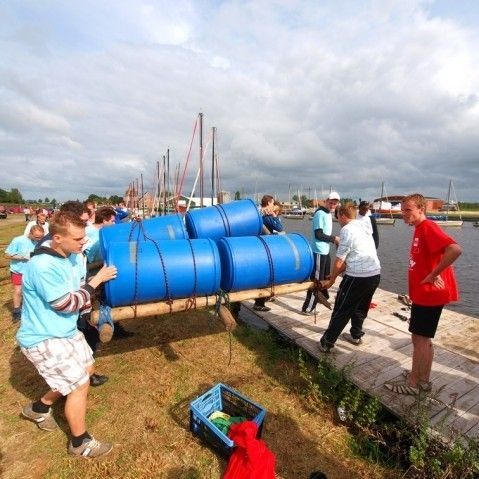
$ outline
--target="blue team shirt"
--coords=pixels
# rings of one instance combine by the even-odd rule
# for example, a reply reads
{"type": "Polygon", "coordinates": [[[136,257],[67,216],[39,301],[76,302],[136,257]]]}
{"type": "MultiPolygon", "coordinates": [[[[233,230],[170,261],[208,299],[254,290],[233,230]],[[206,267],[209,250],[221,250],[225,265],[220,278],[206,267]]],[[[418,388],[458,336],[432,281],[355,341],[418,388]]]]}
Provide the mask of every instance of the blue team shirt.
{"type": "Polygon", "coordinates": [[[69,293],[78,291],[85,278],[86,269],[82,254],[71,254],[67,259],[47,254],[38,254],[28,262],[24,272],[22,289],[23,295],[23,301],[21,323],[16,338],[21,347],[30,348],[47,339],[54,338],[71,338],[77,333],[77,325],[78,311],[67,313],[60,313],[53,309],[49,303],[56,300],[69,293]]]}
{"type": "MultiPolygon", "coordinates": [[[[26,236],[22,235],[21,236],[15,237],[8,246],[4,252],[10,256],[19,255],[29,258],[31,253],[35,249],[36,242],[26,236]]],[[[13,273],[23,274],[24,271],[27,264],[27,260],[11,259],[10,262],[10,271],[13,273]]]]}
{"type": "Polygon", "coordinates": [[[84,252],[87,257],[89,263],[103,260],[100,244],[99,229],[91,225],[90,225],[85,228],[85,233],[88,240],[84,248],[84,252]]]}
{"type": "Polygon", "coordinates": [[[315,212],[313,217],[312,224],[313,237],[311,245],[313,252],[318,253],[322,255],[327,255],[330,251],[330,242],[321,241],[317,240],[315,236],[315,230],[321,229],[325,235],[332,235],[332,215],[320,209],[315,212]]]}
{"type": "Polygon", "coordinates": [[[284,228],[282,223],[279,217],[276,217],[272,215],[264,215],[262,218],[264,226],[268,229],[268,231],[272,234],[275,232],[282,232],[284,228]]]}

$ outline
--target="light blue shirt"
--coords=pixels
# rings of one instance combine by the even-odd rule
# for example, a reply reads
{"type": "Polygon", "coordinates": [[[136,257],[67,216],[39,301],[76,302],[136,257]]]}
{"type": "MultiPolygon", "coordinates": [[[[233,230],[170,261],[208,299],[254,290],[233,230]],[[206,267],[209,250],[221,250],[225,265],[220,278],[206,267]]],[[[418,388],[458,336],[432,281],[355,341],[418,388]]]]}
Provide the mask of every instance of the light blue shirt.
{"type": "Polygon", "coordinates": [[[85,228],[85,233],[88,240],[84,248],[84,252],[87,257],[89,263],[103,260],[100,244],[99,233],[99,229],[91,225],[90,225],[85,228]]]}
{"type": "Polygon", "coordinates": [[[77,333],[77,325],[78,311],[67,313],[61,313],[55,310],[50,306],[50,302],[54,301],[69,293],[78,291],[85,278],[86,270],[82,254],[71,254],[68,258],[63,258],[44,253],[36,255],[28,262],[24,273],[22,286],[23,298],[22,314],[20,327],[17,333],[17,340],[21,347],[30,348],[47,339],[54,338],[71,338],[77,333]]]}
{"type": "Polygon", "coordinates": [[[21,235],[14,238],[8,246],[5,251],[5,253],[11,256],[19,255],[24,257],[24,260],[18,259],[10,259],[10,271],[13,273],[23,274],[29,258],[30,258],[30,253],[35,249],[36,242],[32,240],[26,236],[21,235]]]}
{"type": "Polygon", "coordinates": [[[317,210],[313,217],[312,223],[313,239],[311,244],[313,252],[318,253],[322,255],[327,255],[330,251],[330,242],[321,241],[317,240],[315,236],[315,230],[321,229],[325,235],[332,235],[332,217],[331,213],[327,213],[322,210],[317,210]]]}

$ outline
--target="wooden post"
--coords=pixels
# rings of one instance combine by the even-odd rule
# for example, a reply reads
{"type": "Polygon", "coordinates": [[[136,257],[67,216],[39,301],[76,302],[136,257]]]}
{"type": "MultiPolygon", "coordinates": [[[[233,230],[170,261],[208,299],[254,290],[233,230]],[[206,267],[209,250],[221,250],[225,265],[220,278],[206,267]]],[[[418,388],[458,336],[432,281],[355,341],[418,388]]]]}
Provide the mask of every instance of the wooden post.
{"type": "MultiPolygon", "coordinates": [[[[173,300],[171,306],[164,301],[153,303],[141,304],[134,306],[128,306],[112,308],[111,312],[111,316],[114,321],[125,320],[135,318],[142,318],[174,312],[179,312],[189,310],[191,306],[189,298],[173,300]]],[[[230,302],[235,302],[271,296],[271,288],[265,288],[228,293],[230,302]]],[[[273,290],[275,296],[284,295],[306,290],[315,283],[309,281],[302,283],[294,283],[283,285],[274,286],[273,290]]],[[[217,298],[215,294],[211,296],[197,297],[195,309],[214,306],[217,298]]],[[[94,324],[98,324],[99,312],[93,310],[90,321],[94,324]]]]}

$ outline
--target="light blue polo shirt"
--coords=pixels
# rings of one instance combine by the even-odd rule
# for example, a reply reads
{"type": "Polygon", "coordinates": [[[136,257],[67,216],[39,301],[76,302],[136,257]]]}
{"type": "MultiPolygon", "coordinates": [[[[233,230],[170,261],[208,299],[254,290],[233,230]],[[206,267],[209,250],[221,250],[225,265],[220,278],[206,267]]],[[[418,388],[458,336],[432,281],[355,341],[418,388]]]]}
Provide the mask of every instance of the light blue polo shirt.
{"type": "Polygon", "coordinates": [[[332,215],[322,210],[317,210],[313,217],[312,223],[313,239],[311,244],[313,252],[318,253],[322,255],[327,255],[330,251],[330,243],[328,242],[320,241],[315,238],[315,230],[322,229],[323,233],[327,235],[332,235],[332,215]]]}
{"type": "MultiPolygon", "coordinates": [[[[13,239],[8,246],[5,251],[5,253],[11,256],[18,255],[29,258],[31,253],[35,249],[36,242],[26,236],[22,235],[14,238],[13,239]]],[[[11,259],[10,262],[10,272],[15,273],[23,274],[24,271],[27,264],[27,260],[11,259]]]]}
{"type": "Polygon", "coordinates": [[[47,339],[54,338],[71,338],[77,333],[77,325],[78,311],[67,313],[60,313],[53,309],[49,303],[56,300],[69,293],[78,291],[85,276],[85,266],[82,254],[71,254],[67,259],[43,253],[35,256],[28,262],[23,277],[23,301],[21,323],[16,338],[21,347],[30,348],[47,339]]]}
{"type": "Polygon", "coordinates": [[[93,262],[100,261],[103,259],[101,251],[99,233],[99,229],[91,225],[90,225],[85,228],[85,234],[88,240],[84,248],[84,252],[86,255],[89,262],[93,262]]]}

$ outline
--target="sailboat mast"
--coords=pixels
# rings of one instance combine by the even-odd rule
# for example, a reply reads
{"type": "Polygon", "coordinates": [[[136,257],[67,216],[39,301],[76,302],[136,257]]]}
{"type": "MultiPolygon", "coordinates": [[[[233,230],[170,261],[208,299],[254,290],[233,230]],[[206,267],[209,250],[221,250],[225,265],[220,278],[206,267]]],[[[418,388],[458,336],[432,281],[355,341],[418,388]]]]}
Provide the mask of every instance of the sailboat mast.
{"type": "Polygon", "coordinates": [[[446,212],[446,220],[448,220],[449,208],[450,208],[451,192],[451,188],[452,180],[449,180],[448,191],[447,197],[446,212]]]}
{"type": "Polygon", "coordinates": [[[165,191],[166,201],[167,212],[169,212],[168,195],[169,197],[170,191],[170,162],[169,147],[167,150],[166,179],[165,191]]]}
{"type": "Polygon", "coordinates": [[[199,177],[200,183],[200,205],[201,209],[204,206],[203,201],[204,194],[203,177],[203,113],[199,113],[199,150],[200,160],[199,173],[200,179],[199,177]]]}
{"type": "Polygon", "coordinates": [[[166,215],[166,169],[166,158],[164,154],[163,157],[163,203],[163,215],[166,215]]]}
{"type": "Polygon", "coordinates": [[[136,213],[137,215],[140,211],[140,200],[139,196],[140,192],[140,189],[138,185],[138,178],[136,178],[136,213]]]}
{"type": "Polygon", "coordinates": [[[211,173],[211,206],[215,205],[214,204],[214,200],[215,178],[215,145],[216,127],[212,127],[212,155],[211,162],[212,160],[211,173]]]}
{"type": "Polygon", "coordinates": [[[140,176],[141,180],[141,189],[142,207],[142,217],[144,220],[145,214],[145,205],[144,190],[143,175],[141,172],[140,176]]]}

